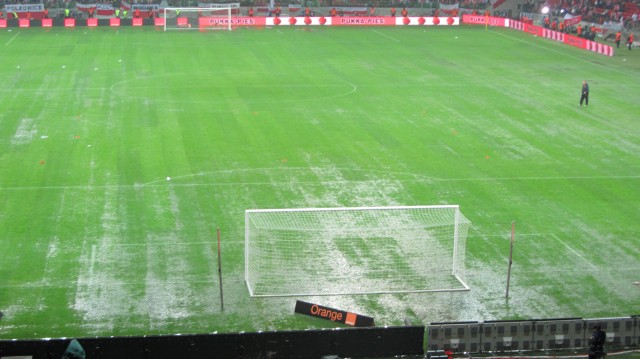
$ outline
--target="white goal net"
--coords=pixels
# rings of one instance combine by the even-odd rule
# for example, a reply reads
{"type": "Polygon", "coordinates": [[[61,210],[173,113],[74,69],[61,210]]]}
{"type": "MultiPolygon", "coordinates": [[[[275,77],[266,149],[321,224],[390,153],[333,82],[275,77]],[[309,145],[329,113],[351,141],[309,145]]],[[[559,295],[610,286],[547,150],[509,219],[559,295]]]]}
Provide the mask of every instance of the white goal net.
{"type": "Polygon", "coordinates": [[[167,7],[163,9],[163,13],[165,20],[164,31],[177,30],[232,30],[234,27],[232,18],[239,13],[240,3],[229,3],[227,4],[207,4],[207,7],[167,7]]]}
{"type": "Polygon", "coordinates": [[[465,248],[467,233],[471,223],[462,215],[457,205],[438,206],[278,209],[245,211],[245,278],[251,297],[401,293],[469,290],[465,277],[465,248]]]}

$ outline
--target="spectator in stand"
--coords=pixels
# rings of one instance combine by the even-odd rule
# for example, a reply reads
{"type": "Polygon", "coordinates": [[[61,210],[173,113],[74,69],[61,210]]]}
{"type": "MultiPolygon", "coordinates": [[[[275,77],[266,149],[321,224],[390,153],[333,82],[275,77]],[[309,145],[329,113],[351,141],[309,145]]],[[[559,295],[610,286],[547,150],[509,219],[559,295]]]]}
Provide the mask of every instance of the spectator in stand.
{"type": "Polygon", "coordinates": [[[134,14],[133,17],[135,18],[139,18],[141,17],[140,10],[141,9],[137,8],[134,10],[134,14]]]}
{"type": "Polygon", "coordinates": [[[375,7],[373,6],[371,6],[370,11],[370,16],[372,17],[376,16],[376,14],[375,7]]]}
{"type": "Polygon", "coordinates": [[[628,50],[631,50],[632,44],[633,46],[634,39],[634,35],[635,34],[631,33],[630,34],[628,37],[627,42],[628,46],[628,50]]]}
{"type": "Polygon", "coordinates": [[[4,15],[2,10],[0,7],[0,17],[1,19],[4,15]]]}
{"type": "Polygon", "coordinates": [[[599,322],[594,325],[594,331],[589,339],[589,350],[588,359],[597,359],[606,357],[606,353],[604,351],[604,345],[606,341],[606,332],[602,330],[600,322],[599,322]]]}
{"type": "Polygon", "coordinates": [[[578,37],[582,37],[582,33],[583,29],[581,24],[578,24],[577,28],[576,32],[577,30],[577,35],[578,37]]]}
{"type": "Polygon", "coordinates": [[[560,21],[558,27],[559,32],[564,32],[565,28],[564,27],[564,21],[560,21]]]}
{"type": "Polygon", "coordinates": [[[276,6],[275,13],[275,17],[280,17],[281,12],[281,8],[278,4],[278,6],[276,6]]]}
{"type": "MultiPolygon", "coordinates": [[[[49,18],[49,12],[48,8],[45,8],[43,12],[43,17],[45,18],[49,18]]],[[[0,17],[2,17],[1,10],[0,12],[0,17]]]]}
{"type": "Polygon", "coordinates": [[[391,11],[391,16],[394,17],[396,16],[396,9],[395,7],[391,7],[390,13],[391,11]]]}
{"type": "Polygon", "coordinates": [[[311,16],[311,11],[309,7],[305,7],[305,12],[304,10],[305,17],[307,17],[311,16]]]}
{"type": "Polygon", "coordinates": [[[622,35],[621,31],[617,31],[616,35],[615,36],[615,40],[616,46],[618,49],[621,41],[621,37],[622,35]]]}
{"type": "Polygon", "coordinates": [[[330,16],[332,17],[336,17],[337,15],[337,11],[335,7],[333,7],[330,11],[330,16]]]}
{"type": "Polygon", "coordinates": [[[408,12],[406,8],[404,6],[401,12],[402,17],[406,17],[408,16],[408,12]]]}
{"type": "Polygon", "coordinates": [[[248,15],[249,17],[253,17],[254,15],[254,11],[252,7],[250,7],[248,11],[248,15]]]}
{"type": "Polygon", "coordinates": [[[90,18],[94,18],[95,7],[90,7],[88,10],[88,17],[90,18]]]}
{"type": "Polygon", "coordinates": [[[553,19],[555,20],[551,23],[551,29],[555,31],[556,29],[557,31],[557,19],[553,19]]]}

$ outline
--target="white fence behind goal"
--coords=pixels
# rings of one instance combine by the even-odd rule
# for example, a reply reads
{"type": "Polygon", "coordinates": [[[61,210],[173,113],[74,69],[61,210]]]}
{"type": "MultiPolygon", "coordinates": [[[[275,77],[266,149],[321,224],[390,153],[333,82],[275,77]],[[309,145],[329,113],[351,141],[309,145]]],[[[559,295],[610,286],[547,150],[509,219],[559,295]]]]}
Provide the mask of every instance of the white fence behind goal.
{"type": "Polygon", "coordinates": [[[163,15],[165,19],[164,31],[177,30],[233,30],[232,16],[239,14],[240,3],[229,3],[227,4],[210,4],[206,7],[168,7],[163,9],[163,15]]]}
{"type": "Polygon", "coordinates": [[[370,207],[350,208],[245,210],[245,278],[251,297],[404,293],[469,290],[465,277],[465,247],[468,230],[471,224],[462,214],[457,205],[437,206],[370,207]]]}

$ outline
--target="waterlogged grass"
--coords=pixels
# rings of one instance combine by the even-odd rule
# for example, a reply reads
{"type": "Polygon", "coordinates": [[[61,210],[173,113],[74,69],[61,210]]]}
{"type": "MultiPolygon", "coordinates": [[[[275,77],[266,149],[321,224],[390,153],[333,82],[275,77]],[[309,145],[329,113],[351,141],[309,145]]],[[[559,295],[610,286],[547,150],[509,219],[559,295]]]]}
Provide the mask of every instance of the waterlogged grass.
{"type": "MultiPolygon", "coordinates": [[[[296,298],[371,316],[379,326],[440,321],[637,315],[639,268],[640,129],[637,125],[640,71],[640,54],[621,49],[615,57],[606,57],[510,30],[463,26],[451,28],[362,28],[284,27],[209,33],[164,33],[151,28],[91,29],[17,29],[0,31],[0,73],[3,110],[0,114],[0,295],[0,338],[217,332],[334,327],[333,323],[293,315],[296,298]],[[244,209],[257,208],[418,205],[457,204],[473,224],[467,241],[466,268],[471,292],[258,299],[249,297],[244,280],[244,209]],[[510,300],[504,300],[511,222],[516,222],[510,300]],[[221,229],[224,308],[221,312],[215,228],[221,229]],[[580,84],[585,78],[591,85],[590,107],[578,107],[580,84]]],[[[355,243],[343,250],[356,264],[363,250],[370,262],[401,261],[394,253],[355,243]]],[[[412,253],[428,262],[430,253],[412,253]]]]}

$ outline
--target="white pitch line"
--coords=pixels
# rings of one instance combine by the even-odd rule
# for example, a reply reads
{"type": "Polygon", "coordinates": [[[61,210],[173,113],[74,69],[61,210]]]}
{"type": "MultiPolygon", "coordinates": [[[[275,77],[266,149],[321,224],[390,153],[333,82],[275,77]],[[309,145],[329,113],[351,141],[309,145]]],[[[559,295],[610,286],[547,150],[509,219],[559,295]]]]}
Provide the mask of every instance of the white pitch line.
{"type": "MultiPolygon", "coordinates": [[[[184,245],[194,245],[211,244],[213,245],[217,242],[213,241],[189,242],[169,242],[147,243],[131,243],[109,244],[103,246],[105,247],[112,247],[135,246],[153,246],[184,245]]],[[[229,242],[223,243],[226,245],[231,245],[244,244],[244,240],[239,241],[229,242]]]]}
{"type": "Polygon", "coordinates": [[[577,256],[579,258],[585,262],[591,267],[596,270],[598,268],[588,260],[577,251],[570,246],[555,235],[556,234],[550,233],[551,237],[555,239],[563,245],[571,252],[577,256]]]}
{"type": "Polygon", "coordinates": [[[395,42],[400,43],[401,41],[393,37],[387,35],[374,29],[372,29],[373,32],[381,36],[391,40],[395,42]]]}
{"type": "Polygon", "coordinates": [[[9,40],[5,43],[5,47],[9,45],[15,38],[21,34],[21,32],[17,32],[16,35],[15,35],[9,40]]]}
{"type": "MultiPolygon", "coordinates": [[[[223,182],[201,183],[175,183],[173,180],[178,177],[173,177],[170,182],[163,179],[141,184],[119,185],[90,185],[50,186],[0,187],[0,191],[41,190],[49,189],[52,190],[60,190],[73,189],[82,190],[115,189],[161,187],[168,186],[167,182],[173,187],[209,187],[240,186],[291,185],[291,181],[273,182],[223,182]]],[[[432,177],[423,179],[401,179],[385,178],[374,180],[345,180],[323,181],[300,181],[295,183],[301,185],[322,185],[352,183],[375,183],[381,181],[393,181],[403,183],[453,182],[459,182],[463,181],[474,182],[499,181],[524,181],[522,180],[537,181],[574,180],[603,180],[640,179],[640,176],[586,176],[584,177],[524,177],[520,178],[516,177],[488,178],[453,178],[449,179],[432,177]]],[[[190,177],[188,175],[180,177],[190,177]]]]}
{"type": "Polygon", "coordinates": [[[91,254],[89,266],[89,277],[92,278],[93,278],[94,268],[94,264],[96,260],[96,245],[92,245],[91,252],[91,254]]]}

